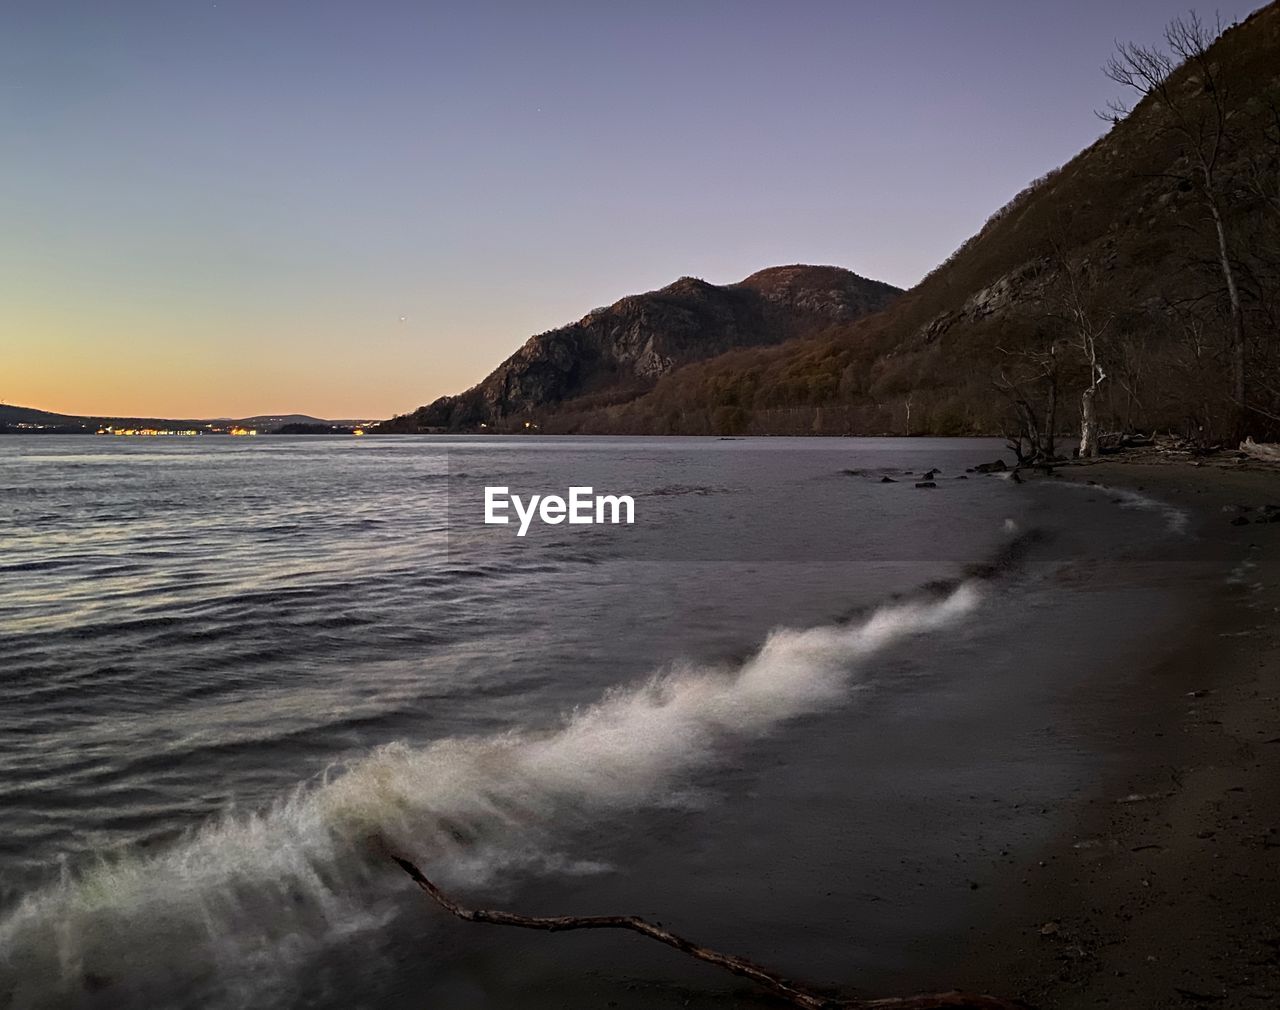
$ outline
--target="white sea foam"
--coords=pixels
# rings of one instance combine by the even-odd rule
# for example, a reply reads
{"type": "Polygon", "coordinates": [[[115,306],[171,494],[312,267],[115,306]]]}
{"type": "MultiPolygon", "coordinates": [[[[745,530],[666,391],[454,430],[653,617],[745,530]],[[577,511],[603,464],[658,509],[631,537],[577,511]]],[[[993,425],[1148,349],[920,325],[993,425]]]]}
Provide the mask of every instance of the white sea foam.
{"type": "Polygon", "coordinates": [[[1123,508],[1152,512],[1163,517],[1168,531],[1177,535],[1185,535],[1189,529],[1190,516],[1186,511],[1171,504],[1128,489],[1121,489],[1099,484],[1083,484],[1068,481],[1059,483],[1055,486],[1074,488],[1086,491],[1093,491],[1108,495],[1123,508]]]}
{"type": "Polygon", "coordinates": [[[227,815],[156,855],[133,855],[100,864],[26,898],[0,922],[0,979],[12,986],[19,1005],[62,1005],[89,982],[128,987],[118,973],[140,972],[150,984],[237,1002],[270,1003],[302,959],[343,934],[377,926],[392,913],[372,882],[384,872],[387,849],[411,855],[444,881],[475,881],[516,863],[556,872],[590,872],[599,868],[557,855],[556,830],[610,811],[663,802],[689,770],[714,760],[720,747],[767,733],[784,721],[837,703],[872,674],[867,661],[896,642],[948,626],[976,608],[979,592],[965,584],[943,598],[891,604],[854,623],[772,632],[757,652],[736,666],[679,665],[632,689],[611,691],[594,705],[570,714],[556,730],[440,740],[420,748],[394,743],[261,813],[227,815]],[[252,995],[227,991],[240,985],[252,987],[252,995]]]}

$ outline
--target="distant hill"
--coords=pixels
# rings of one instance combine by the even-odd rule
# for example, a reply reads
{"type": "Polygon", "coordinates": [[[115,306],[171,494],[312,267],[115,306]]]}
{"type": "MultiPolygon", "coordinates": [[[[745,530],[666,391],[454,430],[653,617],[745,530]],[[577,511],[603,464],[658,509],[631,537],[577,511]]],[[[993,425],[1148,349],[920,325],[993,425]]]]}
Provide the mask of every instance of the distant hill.
{"type": "Polygon", "coordinates": [[[431,404],[379,426],[383,431],[515,429],[556,409],[587,409],[619,404],[640,397],[670,372],[733,348],[772,345],[799,337],[816,335],[885,308],[901,290],[836,267],[794,265],[763,270],[734,285],[718,286],[687,276],[657,291],[626,297],[571,324],[532,337],[478,385],[459,395],[442,397],[431,404]]]}
{"type": "Polygon", "coordinates": [[[1276,436],[1280,426],[1280,8],[1273,2],[1221,35],[1201,62],[1192,60],[1156,82],[1164,92],[1147,97],[1084,152],[1017,195],[944,263],[902,296],[833,268],[780,268],[723,289],[690,280],[615,305],[568,327],[534,338],[472,391],[440,400],[389,425],[390,431],[432,426],[467,431],[480,422],[564,433],[722,433],[994,434],[1036,426],[1067,430],[1078,424],[1090,370],[1081,346],[1081,319],[1096,333],[1101,380],[1095,402],[1105,429],[1171,429],[1206,441],[1239,437],[1240,429],[1276,436]],[[1236,401],[1232,375],[1236,325],[1207,193],[1221,214],[1227,256],[1238,291],[1241,356],[1249,381],[1244,404],[1236,401]],[[1197,146],[1216,137],[1210,182],[1203,177],[1197,146]]]}
{"type": "Polygon", "coordinates": [[[81,420],[65,415],[24,407],[0,404],[0,424],[66,424],[81,420]]]}
{"type": "Polygon", "coordinates": [[[267,433],[289,425],[350,426],[357,422],[349,420],[328,420],[300,414],[260,415],[243,418],[171,418],[68,415],[19,406],[0,404],[0,433],[21,433],[70,434],[93,433],[102,428],[150,428],[166,430],[178,430],[241,427],[254,429],[267,433]]]}
{"type": "Polygon", "coordinates": [[[269,430],[288,425],[350,426],[359,422],[353,419],[326,419],[302,414],[292,413],[290,414],[263,414],[240,418],[224,418],[214,419],[215,422],[230,423],[243,426],[269,430]]]}

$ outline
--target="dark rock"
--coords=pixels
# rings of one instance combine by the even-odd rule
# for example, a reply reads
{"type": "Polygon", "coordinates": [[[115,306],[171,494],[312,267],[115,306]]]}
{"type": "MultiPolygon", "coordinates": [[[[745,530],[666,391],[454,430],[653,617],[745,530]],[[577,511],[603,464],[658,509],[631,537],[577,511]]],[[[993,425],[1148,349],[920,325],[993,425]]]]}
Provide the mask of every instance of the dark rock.
{"type": "Polygon", "coordinates": [[[879,483],[893,483],[897,482],[895,479],[887,476],[882,476],[879,483]]]}
{"type": "Polygon", "coordinates": [[[913,485],[917,488],[936,488],[937,486],[936,482],[929,480],[918,482],[913,485]]]}
{"type": "Polygon", "coordinates": [[[1250,520],[1245,516],[1236,516],[1230,520],[1230,524],[1234,526],[1250,525],[1250,520]]]}
{"type": "Polygon", "coordinates": [[[85,990],[92,993],[97,993],[112,985],[112,979],[108,976],[92,972],[85,972],[83,978],[83,982],[85,990]]]}
{"type": "Polygon", "coordinates": [[[1004,472],[1009,469],[1007,465],[1001,458],[994,461],[977,465],[973,468],[974,472],[983,473],[991,473],[1004,472]]]}

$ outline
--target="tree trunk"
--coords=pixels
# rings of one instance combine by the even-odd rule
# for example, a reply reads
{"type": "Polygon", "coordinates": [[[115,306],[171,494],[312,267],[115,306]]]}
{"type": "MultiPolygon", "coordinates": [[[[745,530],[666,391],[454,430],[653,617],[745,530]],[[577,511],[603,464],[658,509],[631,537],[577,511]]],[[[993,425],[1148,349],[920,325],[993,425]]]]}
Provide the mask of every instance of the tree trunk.
{"type": "Polygon", "coordinates": [[[1215,226],[1220,264],[1230,303],[1232,327],[1230,354],[1231,384],[1231,396],[1235,404],[1237,437],[1244,437],[1247,386],[1246,380],[1245,341],[1245,326],[1239,293],[1230,259],[1224,223],[1215,196],[1206,188],[1206,197],[1215,226]]]}
{"type": "Polygon", "coordinates": [[[1055,439],[1056,435],[1057,381],[1056,371],[1049,376],[1049,386],[1043,442],[1044,458],[1051,461],[1056,455],[1055,439]]]}
{"type": "Polygon", "coordinates": [[[1095,399],[1098,386],[1094,385],[1084,390],[1082,394],[1081,427],[1081,436],[1078,454],[1080,458],[1090,458],[1098,456],[1098,441],[1095,399]]]}
{"type": "Polygon", "coordinates": [[[1040,458],[1042,453],[1042,444],[1041,433],[1035,412],[1030,403],[1024,399],[1019,399],[1017,403],[1024,435],[1028,443],[1027,462],[1033,462],[1040,458]]]}

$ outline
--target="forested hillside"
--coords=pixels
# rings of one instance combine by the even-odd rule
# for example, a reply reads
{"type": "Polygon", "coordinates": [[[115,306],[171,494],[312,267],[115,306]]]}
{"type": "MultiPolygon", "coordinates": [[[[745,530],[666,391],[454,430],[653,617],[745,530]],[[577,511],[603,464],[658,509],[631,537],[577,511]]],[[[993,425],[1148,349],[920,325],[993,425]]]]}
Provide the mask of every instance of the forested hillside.
{"type": "MultiPolygon", "coordinates": [[[[470,430],[483,417],[503,428],[573,433],[699,433],[1018,434],[1032,453],[1052,453],[1051,433],[1079,430],[1083,414],[1093,410],[1098,431],[1171,430],[1205,442],[1274,434],[1280,421],[1280,6],[1274,3],[1225,31],[1191,17],[1176,20],[1156,46],[1122,44],[1108,69],[1120,99],[1107,134],[1060,169],[1032,183],[922,282],[877,313],[826,313],[817,305],[802,333],[776,327],[752,340],[750,317],[734,315],[733,347],[705,360],[670,359],[642,381],[587,381],[556,396],[511,397],[490,378],[450,413],[425,407],[419,419],[453,430],[470,430]]],[[[565,344],[566,363],[579,352],[565,344]]]]}

